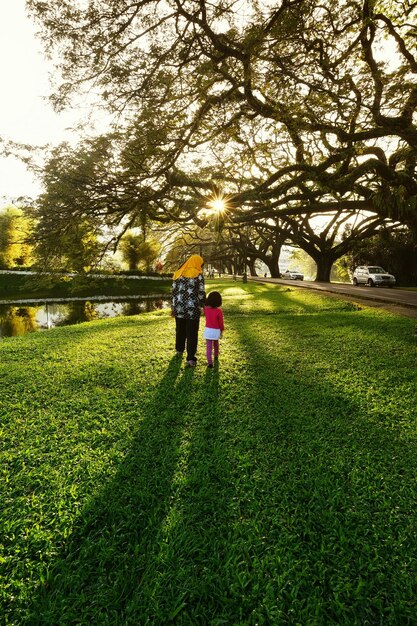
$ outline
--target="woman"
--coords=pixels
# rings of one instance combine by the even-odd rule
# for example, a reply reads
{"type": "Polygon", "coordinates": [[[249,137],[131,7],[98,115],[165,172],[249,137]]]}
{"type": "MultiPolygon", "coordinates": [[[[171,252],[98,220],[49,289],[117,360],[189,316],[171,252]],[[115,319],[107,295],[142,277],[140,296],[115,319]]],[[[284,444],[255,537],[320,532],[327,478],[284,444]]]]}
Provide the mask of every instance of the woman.
{"type": "Polygon", "coordinates": [[[176,324],[176,348],[177,354],[182,354],[187,348],[187,364],[191,367],[195,367],[197,360],[196,356],[201,309],[205,301],[205,289],[204,278],[202,272],[203,260],[201,256],[197,255],[193,255],[173,274],[172,295],[172,314],[175,318],[176,324]]]}

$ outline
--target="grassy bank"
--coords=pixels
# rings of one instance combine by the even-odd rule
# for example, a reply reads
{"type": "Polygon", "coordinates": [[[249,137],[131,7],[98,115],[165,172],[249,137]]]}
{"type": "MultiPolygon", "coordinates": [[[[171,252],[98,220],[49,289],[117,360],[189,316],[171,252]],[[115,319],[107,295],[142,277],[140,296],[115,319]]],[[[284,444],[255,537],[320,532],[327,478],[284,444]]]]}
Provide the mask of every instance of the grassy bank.
{"type": "Polygon", "coordinates": [[[169,293],[171,286],[171,280],[136,279],[112,276],[103,278],[88,275],[73,277],[68,276],[48,275],[0,274],[0,300],[11,300],[35,298],[62,298],[100,296],[127,296],[152,293],[169,293]]]}
{"type": "Polygon", "coordinates": [[[218,368],[205,369],[201,342],[198,368],[189,370],[173,356],[173,320],[163,311],[135,318],[112,319],[4,340],[0,345],[1,398],[1,588],[4,624],[104,624],[114,626],[145,624],[275,624],[414,624],[417,612],[417,500],[416,347],[411,320],[289,287],[210,281],[223,292],[226,327],[218,368]]]}

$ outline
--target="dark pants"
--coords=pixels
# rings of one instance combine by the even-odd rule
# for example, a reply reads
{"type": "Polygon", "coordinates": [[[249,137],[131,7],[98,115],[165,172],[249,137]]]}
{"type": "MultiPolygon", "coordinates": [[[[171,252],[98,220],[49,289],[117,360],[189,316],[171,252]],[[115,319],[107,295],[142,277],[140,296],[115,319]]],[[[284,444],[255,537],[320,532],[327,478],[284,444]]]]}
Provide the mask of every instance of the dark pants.
{"type": "Polygon", "coordinates": [[[176,350],[179,352],[184,352],[186,346],[187,348],[187,360],[192,360],[196,361],[196,355],[198,340],[198,336],[200,319],[186,319],[175,317],[176,325],[176,350]]]}

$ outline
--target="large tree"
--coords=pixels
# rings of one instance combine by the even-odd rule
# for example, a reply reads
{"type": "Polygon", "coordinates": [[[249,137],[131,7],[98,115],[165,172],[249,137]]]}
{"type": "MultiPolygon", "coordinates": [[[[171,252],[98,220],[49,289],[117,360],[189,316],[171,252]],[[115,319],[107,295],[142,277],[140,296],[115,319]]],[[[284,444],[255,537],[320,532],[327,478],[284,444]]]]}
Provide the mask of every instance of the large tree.
{"type": "Polygon", "coordinates": [[[276,220],[289,216],[334,212],[342,201],[348,212],[366,210],[416,226],[417,185],[415,169],[417,144],[415,113],[417,102],[415,43],[413,28],[417,11],[415,3],[391,3],[375,0],[326,0],[318,5],[314,0],[283,0],[279,2],[179,0],[154,1],[92,0],[88,3],[31,0],[27,3],[42,26],[44,38],[51,53],[58,52],[62,81],[54,96],[56,106],[64,106],[81,84],[95,89],[111,111],[118,113],[122,140],[113,139],[117,166],[111,179],[96,177],[97,185],[84,210],[100,214],[100,202],[107,199],[104,214],[126,224],[143,211],[164,220],[199,220],[199,211],[218,190],[229,195],[230,220],[256,223],[269,217],[276,220]],[[382,54],[384,48],[398,51],[395,64],[382,54]]]}
{"type": "Polygon", "coordinates": [[[354,246],[378,233],[382,227],[388,232],[396,228],[398,224],[389,222],[374,214],[361,215],[359,212],[355,215],[350,214],[341,207],[329,219],[324,222],[308,215],[295,218],[288,218],[288,226],[292,228],[291,241],[312,257],[317,266],[316,281],[330,282],[331,269],[334,263],[349,252],[354,246]]]}

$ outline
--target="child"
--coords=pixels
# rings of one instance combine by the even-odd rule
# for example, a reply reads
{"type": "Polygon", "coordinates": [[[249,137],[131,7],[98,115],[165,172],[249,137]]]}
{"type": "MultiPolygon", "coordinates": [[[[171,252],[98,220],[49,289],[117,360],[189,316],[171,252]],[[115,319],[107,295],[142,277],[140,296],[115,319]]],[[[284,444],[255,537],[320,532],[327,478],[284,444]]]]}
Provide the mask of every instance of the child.
{"type": "Polygon", "coordinates": [[[219,352],[219,338],[221,337],[224,330],[224,322],[222,309],[220,308],[222,303],[222,298],[219,292],[213,291],[207,296],[204,309],[206,324],[204,332],[204,337],[206,340],[206,354],[208,363],[207,367],[212,368],[213,366],[213,361],[212,354],[214,349],[214,358],[217,359],[219,352]]]}

